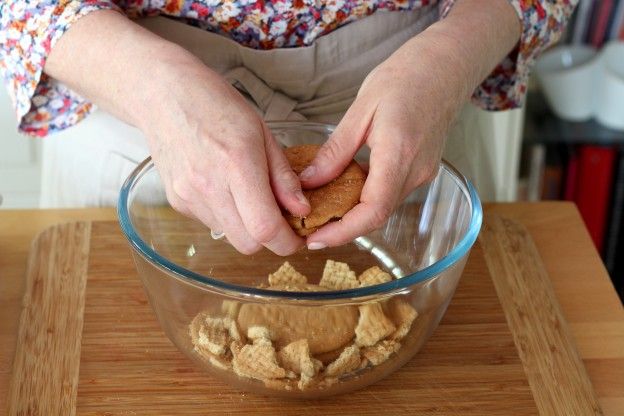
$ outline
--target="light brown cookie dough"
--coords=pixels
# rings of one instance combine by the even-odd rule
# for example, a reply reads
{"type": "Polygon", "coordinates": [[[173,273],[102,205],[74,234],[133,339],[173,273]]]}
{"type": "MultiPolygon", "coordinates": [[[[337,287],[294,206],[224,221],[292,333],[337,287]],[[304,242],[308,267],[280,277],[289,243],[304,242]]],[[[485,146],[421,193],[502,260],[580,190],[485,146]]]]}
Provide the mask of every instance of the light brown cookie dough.
{"type": "MultiPolygon", "coordinates": [[[[311,206],[311,212],[304,219],[288,213],[285,214],[285,218],[298,235],[303,236],[309,235],[328,222],[339,220],[352,208],[358,204],[364,183],[367,175],[356,162],[352,161],[345,169],[342,174],[332,181],[320,187],[303,191],[311,206]]],[[[284,152],[291,166],[297,175],[301,173],[311,163],[319,149],[320,145],[303,145],[286,148],[284,152]]]]}

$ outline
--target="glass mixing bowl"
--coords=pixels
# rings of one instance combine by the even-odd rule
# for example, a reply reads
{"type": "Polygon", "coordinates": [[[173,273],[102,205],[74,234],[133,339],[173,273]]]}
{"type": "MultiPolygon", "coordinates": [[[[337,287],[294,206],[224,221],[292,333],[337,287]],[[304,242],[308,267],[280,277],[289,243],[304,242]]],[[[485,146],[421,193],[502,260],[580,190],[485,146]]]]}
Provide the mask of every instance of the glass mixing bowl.
{"type": "MultiPolygon", "coordinates": [[[[131,246],[138,271],[152,307],[165,333],[180,350],[210,374],[243,390],[265,394],[307,398],[343,393],[365,387],[397,370],[418,352],[439,323],[454,293],[470,250],[476,239],[482,222],[481,204],[473,186],[448,163],[442,161],[435,180],[413,191],[394,212],[383,227],[344,246],[316,251],[302,250],[292,256],[280,257],[266,250],[250,256],[240,254],[224,240],[214,240],[207,227],[174,211],[167,202],[159,175],[152,161],[147,158],[128,178],[121,191],[118,210],[121,227],[131,246]],[[318,285],[328,260],[345,263],[354,273],[342,270],[350,290],[321,290],[318,285]],[[268,287],[268,275],[277,271],[286,261],[307,278],[308,285],[298,281],[290,285],[268,287]],[[365,286],[352,279],[373,266],[380,268],[368,273],[381,278],[382,283],[365,286]]],[[[332,131],[333,126],[311,123],[269,123],[275,138],[285,146],[307,143],[323,143],[332,131]]],[[[355,159],[365,163],[368,156],[364,149],[355,159]]]]}

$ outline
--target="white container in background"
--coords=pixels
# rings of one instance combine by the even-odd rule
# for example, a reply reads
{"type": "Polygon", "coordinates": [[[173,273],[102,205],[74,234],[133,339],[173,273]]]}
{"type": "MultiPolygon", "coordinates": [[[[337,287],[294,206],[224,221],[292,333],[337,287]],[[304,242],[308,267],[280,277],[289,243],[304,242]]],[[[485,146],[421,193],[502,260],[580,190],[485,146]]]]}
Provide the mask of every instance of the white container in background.
{"type": "Polygon", "coordinates": [[[601,124],[614,129],[624,129],[624,42],[614,42],[609,43],[601,50],[599,60],[599,78],[597,92],[597,96],[595,102],[595,117],[601,124]]]}
{"type": "Polygon", "coordinates": [[[554,112],[561,118],[573,121],[582,121],[591,118],[594,113],[594,101],[596,86],[596,76],[598,64],[597,53],[595,49],[588,46],[577,45],[555,47],[541,56],[535,67],[537,76],[547,100],[554,112]]]}

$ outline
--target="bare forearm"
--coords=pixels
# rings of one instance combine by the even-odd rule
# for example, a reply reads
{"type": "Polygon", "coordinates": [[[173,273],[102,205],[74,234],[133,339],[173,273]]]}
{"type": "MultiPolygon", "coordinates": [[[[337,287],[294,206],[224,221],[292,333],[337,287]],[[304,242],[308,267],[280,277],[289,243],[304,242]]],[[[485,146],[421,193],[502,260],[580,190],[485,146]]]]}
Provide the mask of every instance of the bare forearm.
{"type": "Polygon", "coordinates": [[[459,58],[458,62],[463,62],[463,73],[468,76],[467,80],[470,85],[470,93],[518,43],[521,33],[521,23],[516,12],[508,1],[494,0],[458,0],[447,17],[431,28],[454,44],[452,48],[449,44],[449,49],[455,51],[459,58]]]}
{"type": "Polygon", "coordinates": [[[179,47],[153,34],[114,11],[97,11],[84,17],[73,25],[61,38],[53,48],[47,60],[44,70],[50,76],[61,81],[111,113],[131,124],[139,126],[146,121],[145,109],[152,107],[145,104],[156,97],[155,85],[152,81],[156,76],[160,80],[158,88],[168,88],[162,85],[168,78],[161,76],[168,66],[178,66],[197,67],[201,65],[193,56],[179,47]]]}
{"type": "Polygon", "coordinates": [[[397,71],[408,71],[421,83],[427,78],[426,83],[435,87],[431,93],[445,95],[444,103],[451,112],[460,103],[468,99],[474,90],[514,47],[518,42],[521,31],[521,25],[515,10],[507,1],[495,0],[458,0],[447,17],[434,24],[402,46],[390,60],[397,71]]]}

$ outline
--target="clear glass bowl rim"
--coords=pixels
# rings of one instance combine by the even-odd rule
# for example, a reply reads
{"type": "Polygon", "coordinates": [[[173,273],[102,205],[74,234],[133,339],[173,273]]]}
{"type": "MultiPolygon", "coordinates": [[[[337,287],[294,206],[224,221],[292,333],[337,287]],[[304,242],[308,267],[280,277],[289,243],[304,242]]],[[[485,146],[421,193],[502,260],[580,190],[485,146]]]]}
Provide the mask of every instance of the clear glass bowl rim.
{"type": "MultiPolygon", "coordinates": [[[[155,168],[150,156],[133,170],[122,186],[118,201],[117,212],[121,230],[135,251],[139,253],[147,262],[171,275],[205,290],[265,298],[282,298],[302,300],[329,300],[354,299],[386,294],[398,291],[434,278],[452,266],[467,254],[476,240],[480,230],[483,216],[481,203],[475,188],[461,173],[444,159],[440,165],[453,176],[468,194],[472,210],[469,226],[459,243],[443,257],[431,265],[401,278],[377,285],[345,290],[316,292],[300,292],[269,290],[233,284],[191,271],[172,262],[158,253],[138,235],[132,224],[129,213],[129,196],[144,174],[155,168]]],[[[334,126],[322,123],[306,122],[268,122],[269,127],[320,131],[332,133],[334,126]]]]}

